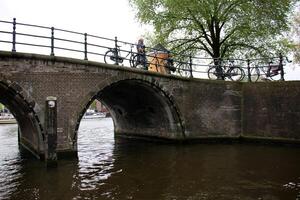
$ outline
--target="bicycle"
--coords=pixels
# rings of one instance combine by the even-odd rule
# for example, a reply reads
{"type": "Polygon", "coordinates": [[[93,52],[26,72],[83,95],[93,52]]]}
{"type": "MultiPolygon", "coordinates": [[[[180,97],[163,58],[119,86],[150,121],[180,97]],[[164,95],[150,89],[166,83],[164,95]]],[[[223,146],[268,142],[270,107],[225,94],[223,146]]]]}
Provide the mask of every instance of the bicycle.
{"type": "Polygon", "coordinates": [[[105,53],[104,58],[104,62],[108,64],[113,64],[118,65],[120,62],[121,64],[125,61],[123,60],[128,60],[127,58],[130,54],[129,61],[130,68],[131,67],[136,67],[137,59],[137,54],[132,51],[132,50],[134,46],[135,45],[131,45],[130,51],[128,51],[128,54],[124,57],[121,56],[121,51],[120,46],[117,45],[116,48],[109,48],[109,50],[105,53]]]}
{"type": "Polygon", "coordinates": [[[191,75],[191,73],[190,64],[184,61],[176,61],[177,64],[174,67],[177,71],[180,76],[185,77],[190,77],[191,75]]]}
{"type": "Polygon", "coordinates": [[[279,63],[280,64],[273,64],[273,62],[269,62],[267,66],[260,66],[262,70],[265,75],[265,80],[267,79],[271,81],[274,80],[279,80],[281,79],[282,67],[284,66],[279,63]]]}
{"type": "Polygon", "coordinates": [[[242,68],[238,66],[233,64],[234,61],[228,61],[231,62],[227,65],[221,64],[223,63],[219,64],[218,63],[217,61],[216,64],[212,65],[209,65],[208,74],[208,78],[212,80],[216,80],[219,79],[224,80],[227,78],[228,78],[232,81],[241,81],[245,77],[245,73],[243,69],[242,68]]]}
{"type": "Polygon", "coordinates": [[[256,65],[255,67],[251,67],[250,70],[250,76],[249,78],[251,82],[257,82],[259,80],[260,76],[260,71],[258,66],[256,65]]]}
{"type": "MultiPolygon", "coordinates": [[[[255,82],[259,80],[270,81],[284,80],[284,76],[283,67],[285,64],[283,61],[282,56],[278,64],[274,64],[273,61],[268,62],[268,64],[266,65],[257,65],[251,70],[254,71],[254,69],[256,73],[256,77],[253,81],[251,77],[251,81],[252,81],[255,82]],[[262,73],[262,74],[260,73],[261,71],[262,73]]],[[[291,62],[286,56],[286,62],[291,62]]],[[[254,72],[250,72],[252,78],[252,74],[254,72]]]]}
{"type": "Polygon", "coordinates": [[[260,80],[269,81],[276,80],[280,79],[281,73],[280,66],[279,64],[272,64],[272,62],[269,62],[268,65],[256,65],[255,67],[251,67],[250,72],[250,78],[251,82],[256,82],[260,80]],[[278,76],[279,74],[280,76],[278,76]]]}

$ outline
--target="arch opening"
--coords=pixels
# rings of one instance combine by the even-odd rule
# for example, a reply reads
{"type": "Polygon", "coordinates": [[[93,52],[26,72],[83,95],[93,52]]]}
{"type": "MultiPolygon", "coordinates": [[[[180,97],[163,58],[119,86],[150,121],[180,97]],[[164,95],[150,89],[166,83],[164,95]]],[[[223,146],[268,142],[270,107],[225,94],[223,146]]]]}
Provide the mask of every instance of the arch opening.
{"type": "MultiPolygon", "coordinates": [[[[96,92],[94,96],[90,97],[88,103],[84,104],[84,108],[78,109],[79,113],[73,137],[73,150],[80,154],[79,157],[83,153],[88,149],[94,150],[92,145],[107,142],[107,144],[112,144],[113,136],[118,137],[125,137],[141,139],[153,139],[176,140],[176,141],[185,139],[183,124],[180,118],[180,114],[177,109],[177,107],[170,97],[159,87],[151,83],[142,80],[132,79],[115,82],[105,87],[98,92],[96,92]],[[95,121],[85,119],[86,113],[90,110],[94,110],[93,105],[95,101],[101,102],[105,107],[106,111],[111,119],[107,120],[95,121]],[[94,141],[92,143],[88,143],[89,139],[94,141]],[[106,137],[110,138],[109,140],[101,137],[106,137]]],[[[95,112],[104,112],[99,110],[95,112]]]]}
{"type": "Polygon", "coordinates": [[[126,80],[119,81],[108,86],[107,86],[94,97],[104,103],[110,112],[114,122],[114,131],[116,136],[153,137],[167,139],[173,139],[177,140],[184,139],[184,132],[180,117],[175,105],[165,92],[155,85],[145,81],[134,79],[126,80]]]}
{"type": "Polygon", "coordinates": [[[33,109],[31,104],[27,102],[20,92],[15,89],[16,87],[20,89],[22,88],[17,85],[12,86],[12,84],[8,84],[5,82],[0,82],[0,103],[4,105],[10,112],[16,120],[18,125],[18,141],[22,150],[26,150],[39,159],[40,159],[43,154],[44,149],[43,144],[44,139],[42,133],[42,129],[39,122],[37,117],[33,109]]]}

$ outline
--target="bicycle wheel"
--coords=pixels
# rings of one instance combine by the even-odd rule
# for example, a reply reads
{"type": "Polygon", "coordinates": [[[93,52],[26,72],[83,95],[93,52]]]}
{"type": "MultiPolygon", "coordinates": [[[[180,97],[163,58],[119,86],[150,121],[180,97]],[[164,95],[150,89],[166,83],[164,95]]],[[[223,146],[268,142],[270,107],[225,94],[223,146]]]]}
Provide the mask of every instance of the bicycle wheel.
{"type": "Polygon", "coordinates": [[[105,53],[104,58],[104,62],[108,64],[115,64],[122,63],[123,61],[123,59],[117,55],[117,57],[115,51],[111,50],[109,50],[105,53]]]}
{"type": "Polygon", "coordinates": [[[257,82],[260,76],[260,71],[258,67],[252,67],[250,70],[250,78],[251,82],[257,82]]]}
{"type": "Polygon", "coordinates": [[[281,73],[280,69],[278,72],[277,70],[277,73],[272,71],[272,67],[271,69],[270,66],[264,66],[263,65],[262,70],[265,75],[264,80],[270,79],[268,80],[271,81],[279,81],[281,78],[281,73]]]}
{"type": "Polygon", "coordinates": [[[135,54],[136,55],[132,54],[132,56],[131,56],[129,61],[130,63],[130,67],[135,68],[136,68],[137,64],[137,56],[139,55],[135,54]]]}
{"type": "Polygon", "coordinates": [[[269,69],[270,67],[266,65],[262,66],[260,68],[264,75],[265,74],[267,77],[269,75],[270,71],[269,69]]]}
{"type": "Polygon", "coordinates": [[[213,66],[209,68],[207,74],[208,72],[208,78],[212,80],[217,80],[218,79],[218,75],[217,68],[216,66],[213,66]]]}
{"type": "Polygon", "coordinates": [[[243,79],[245,75],[244,70],[243,72],[242,68],[238,67],[231,67],[233,68],[229,69],[229,78],[233,81],[239,81],[243,80],[243,79]]]}
{"type": "Polygon", "coordinates": [[[281,80],[281,72],[279,72],[275,75],[272,75],[272,74],[269,76],[270,80],[277,81],[281,80]]]}
{"type": "Polygon", "coordinates": [[[183,64],[179,64],[176,68],[177,68],[179,75],[183,77],[190,77],[190,71],[189,66],[183,64]]]}

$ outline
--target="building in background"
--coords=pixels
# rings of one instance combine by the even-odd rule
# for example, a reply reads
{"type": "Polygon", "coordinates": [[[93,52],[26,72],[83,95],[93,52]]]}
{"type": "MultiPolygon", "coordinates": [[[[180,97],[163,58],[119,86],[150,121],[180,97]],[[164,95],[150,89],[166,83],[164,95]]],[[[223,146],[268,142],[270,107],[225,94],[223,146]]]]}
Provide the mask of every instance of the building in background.
{"type": "Polygon", "coordinates": [[[102,112],[106,113],[110,112],[108,110],[100,101],[96,100],[94,101],[95,103],[96,109],[98,112],[102,112]]]}

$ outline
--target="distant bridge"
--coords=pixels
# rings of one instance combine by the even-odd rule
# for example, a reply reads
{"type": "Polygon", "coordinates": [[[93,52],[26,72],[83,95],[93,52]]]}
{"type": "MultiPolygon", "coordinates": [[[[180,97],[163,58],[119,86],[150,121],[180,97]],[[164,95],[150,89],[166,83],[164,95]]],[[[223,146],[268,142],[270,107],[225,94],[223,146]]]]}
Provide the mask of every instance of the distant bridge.
{"type": "Polygon", "coordinates": [[[77,149],[78,128],[83,115],[93,100],[97,99],[107,106],[113,118],[115,135],[128,137],[165,139],[175,141],[217,139],[248,139],[300,143],[300,105],[298,101],[300,97],[300,82],[262,82],[258,83],[215,81],[201,79],[182,77],[170,74],[164,74],[137,69],[91,61],[58,56],[23,53],[19,53],[15,51],[0,51],[0,100],[15,116],[19,125],[19,143],[38,157],[42,157],[49,148],[55,153],[76,155],[77,149]],[[57,105],[57,125],[55,130],[47,129],[49,125],[47,119],[49,115],[46,102],[49,97],[55,97],[57,105]],[[49,139],[49,131],[56,136],[49,139]]]}

